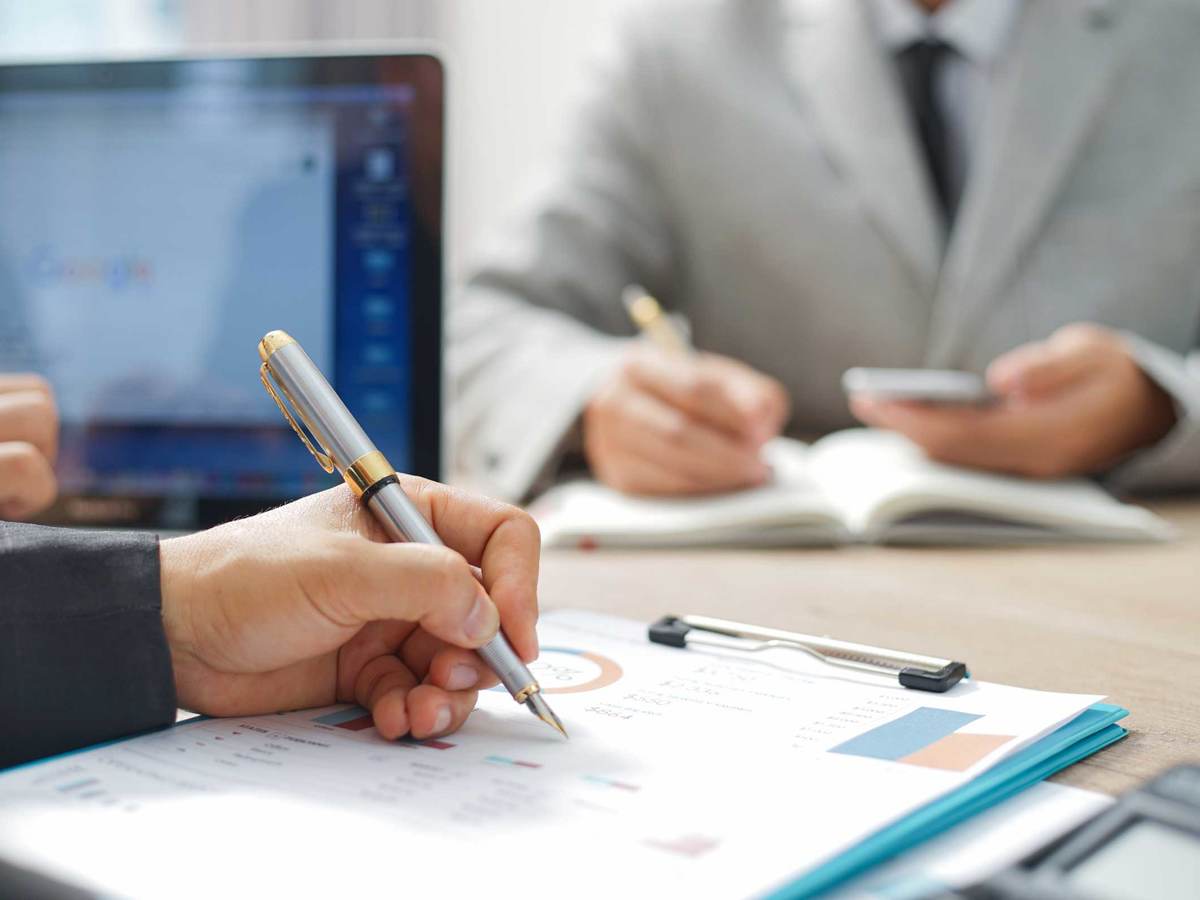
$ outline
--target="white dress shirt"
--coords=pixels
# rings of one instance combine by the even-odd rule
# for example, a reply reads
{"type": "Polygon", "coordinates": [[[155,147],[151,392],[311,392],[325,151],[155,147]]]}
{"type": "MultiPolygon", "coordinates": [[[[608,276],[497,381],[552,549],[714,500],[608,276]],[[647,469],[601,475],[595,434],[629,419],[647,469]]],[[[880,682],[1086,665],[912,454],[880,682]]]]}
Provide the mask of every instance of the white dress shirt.
{"type": "Polygon", "coordinates": [[[961,197],[966,183],[969,166],[989,102],[995,71],[1008,45],[1023,0],[949,0],[935,13],[929,15],[917,0],[870,0],[871,12],[881,43],[895,57],[912,45],[926,38],[937,38],[956,51],[940,70],[935,90],[946,126],[949,145],[949,179],[952,196],[961,197]]]}

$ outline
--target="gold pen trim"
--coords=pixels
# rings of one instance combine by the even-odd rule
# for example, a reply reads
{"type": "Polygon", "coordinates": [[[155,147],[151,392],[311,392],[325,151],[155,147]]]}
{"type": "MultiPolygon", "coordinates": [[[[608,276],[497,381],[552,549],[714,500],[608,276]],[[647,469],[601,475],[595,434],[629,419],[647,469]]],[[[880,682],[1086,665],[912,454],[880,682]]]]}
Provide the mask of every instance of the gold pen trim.
{"type": "Polygon", "coordinates": [[[525,686],[513,695],[514,699],[519,703],[525,703],[532,694],[540,693],[540,685],[535,682],[525,686]]]}
{"type": "Polygon", "coordinates": [[[686,355],[691,351],[686,340],[679,333],[657,300],[639,285],[629,285],[622,293],[622,302],[632,322],[659,347],[668,352],[686,355]]]}
{"type": "MultiPolygon", "coordinates": [[[[314,457],[323,470],[332,474],[336,468],[332,459],[327,453],[317,450],[305,430],[300,426],[275,388],[270,375],[268,363],[264,361],[260,368],[260,378],[267,391],[274,400],[285,418],[304,445],[314,457]]],[[[286,395],[288,391],[280,385],[280,389],[286,395]]],[[[305,426],[311,431],[311,425],[306,421],[305,426]]],[[[294,402],[289,394],[288,400],[294,406],[294,402]]],[[[260,343],[260,354],[264,344],[260,343]]]]}
{"type": "Polygon", "coordinates": [[[290,336],[286,331],[276,330],[270,332],[261,339],[258,345],[258,349],[261,360],[265,363],[271,355],[283,347],[296,343],[295,339],[290,336]]]}
{"type": "Polygon", "coordinates": [[[382,453],[377,450],[361,456],[348,466],[343,475],[345,480],[357,497],[361,497],[372,487],[384,479],[395,476],[396,472],[382,453]]]}

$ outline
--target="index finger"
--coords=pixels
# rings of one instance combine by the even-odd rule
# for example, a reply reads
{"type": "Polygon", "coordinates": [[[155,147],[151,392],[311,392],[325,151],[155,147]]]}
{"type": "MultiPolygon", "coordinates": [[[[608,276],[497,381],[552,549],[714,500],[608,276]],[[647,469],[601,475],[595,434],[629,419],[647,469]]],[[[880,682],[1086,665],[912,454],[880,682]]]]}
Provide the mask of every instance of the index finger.
{"type": "Polygon", "coordinates": [[[48,381],[41,376],[31,373],[0,373],[0,394],[16,392],[37,392],[52,397],[53,391],[48,381]]]}
{"type": "Polygon", "coordinates": [[[56,461],[58,449],[58,420],[57,411],[50,395],[39,390],[32,389],[20,391],[0,392],[0,441],[25,442],[35,446],[51,465],[56,461]]]}
{"type": "Polygon", "coordinates": [[[482,571],[482,584],[500,612],[502,625],[516,652],[527,662],[536,658],[537,585],[540,559],[540,531],[529,514],[505,503],[413,476],[401,475],[402,488],[445,543],[482,571]]]}
{"type": "Polygon", "coordinates": [[[705,422],[737,437],[753,440],[768,427],[763,421],[767,404],[760,396],[766,392],[765,384],[751,374],[752,370],[721,364],[717,358],[700,355],[684,357],[658,352],[648,352],[634,357],[628,370],[630,375],[639,386],[698,420],[705,422]]]}

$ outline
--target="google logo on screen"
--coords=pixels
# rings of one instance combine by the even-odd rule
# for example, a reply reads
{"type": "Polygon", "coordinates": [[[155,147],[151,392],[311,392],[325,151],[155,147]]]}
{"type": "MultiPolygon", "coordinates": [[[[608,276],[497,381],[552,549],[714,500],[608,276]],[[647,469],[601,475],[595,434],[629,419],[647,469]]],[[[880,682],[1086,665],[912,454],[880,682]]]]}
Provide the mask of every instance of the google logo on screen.
{"type": "Polygon", "coordinates": [[[134,254],[120,254],[112,256],[76,256],[60,254],[48,247],[40,247],[27,258],[24,267],[28,277],[37,283],[72,286],[99,285],[115,290],[147,285],[154,280],[154,271],[150,261],[134,254]]]}

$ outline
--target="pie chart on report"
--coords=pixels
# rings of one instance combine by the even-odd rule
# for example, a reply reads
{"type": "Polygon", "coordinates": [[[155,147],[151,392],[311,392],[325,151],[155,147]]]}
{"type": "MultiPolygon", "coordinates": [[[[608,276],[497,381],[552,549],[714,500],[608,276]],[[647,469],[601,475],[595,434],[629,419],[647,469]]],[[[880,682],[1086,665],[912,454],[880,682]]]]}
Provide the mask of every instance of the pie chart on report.
{"type": "Polygon", "coordinates": [[[543,693],[550,694],[578,693],[592,691],[611,685],[622,677],[622,669],[615,661],[594,652],[564,647],[548,646],[541,648],[538,660],[530,666],[530,670],[540,683],[543,693]]]}

